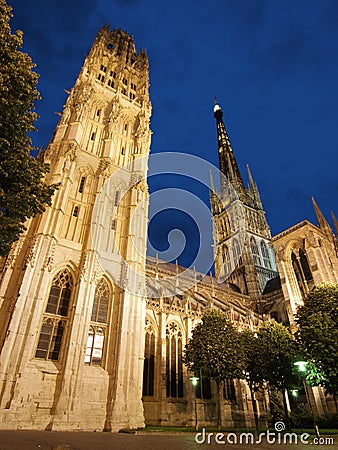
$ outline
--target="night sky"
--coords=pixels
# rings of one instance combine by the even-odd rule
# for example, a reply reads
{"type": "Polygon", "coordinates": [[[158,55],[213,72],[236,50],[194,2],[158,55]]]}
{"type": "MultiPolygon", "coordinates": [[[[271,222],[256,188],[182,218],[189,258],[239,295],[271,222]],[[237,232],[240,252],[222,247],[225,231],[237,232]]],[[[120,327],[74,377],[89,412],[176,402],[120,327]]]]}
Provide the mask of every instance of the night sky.
{"type": "MultiPolygon", "coordinates": [[[[273,236],[305,218],[316,223],[311,201],[312,194],[331,225],[330,210],[338,217],[337,140],[338,108],[338,2],[334,0],[213,0],[207,1],[101,0],[44,0],[7,0],[13,8],[12,30],[21,29],[24,33],[24,49],[37,65],[36,71],[40,74],[39,89],[43,99],[36,106],[40,116],[33,142],[36,146],[47,145],[59,117],[54,113],[62,110],[66,97],[64,90],[72,87],[99,28],[108,22],[111,28],[121,28],[134,36],[137,49],[146,48],[150,63],[150,92],[153,109],[151,127],[153,131],[151,153],[178,151],[197,155],[217,165],[216,125],[213,116],[213,96],[215,92],[224,113],[224,121],[245,183],[247,162],[259,187],[273,236]]],[[[167,212],[162,221],[157,217],[152,225],[153,242],[163,250],[166,246],[165,229],[163,225],[176,227],[172,214],[167,212]]],[[[178,261],[185,266],[191,264],[184,255],[178,261]]],[[[189,221],[183,214],[179,214],[184,227],[189,221]]],[[[169,185],[180,181],[173,177],[165,182],[169,185]]],[[[156,183],[150,182],[150,189],[156,189],[156,183]]]]}

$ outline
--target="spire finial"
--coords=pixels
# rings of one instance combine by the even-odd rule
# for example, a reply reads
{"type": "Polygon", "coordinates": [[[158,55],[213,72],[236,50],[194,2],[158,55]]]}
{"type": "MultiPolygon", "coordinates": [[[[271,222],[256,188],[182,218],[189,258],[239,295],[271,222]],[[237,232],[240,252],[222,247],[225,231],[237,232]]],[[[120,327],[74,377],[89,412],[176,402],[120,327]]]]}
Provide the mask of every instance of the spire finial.
{"type": "Polygon", "coordinates": [[[247,169],[249,181],[250,185],[254,186],[255,184],[253,180],[253,179],[249,165],[247,163],[246,167],[247,165],[247,169]]]}
{"type": "Polygon", "coordinates": [[[220,106],[218,101],[217,100],[215,93],[214,96],[214,115],[218,112],[220,113],[220,117],[222,117],[223,114],[220,106]]]}

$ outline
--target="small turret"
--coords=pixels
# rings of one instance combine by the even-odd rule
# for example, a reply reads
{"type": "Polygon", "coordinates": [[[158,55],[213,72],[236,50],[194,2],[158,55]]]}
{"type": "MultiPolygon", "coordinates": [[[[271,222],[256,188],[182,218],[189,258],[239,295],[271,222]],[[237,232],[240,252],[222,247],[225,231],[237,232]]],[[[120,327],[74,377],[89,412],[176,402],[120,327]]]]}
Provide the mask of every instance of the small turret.
{"type": "Polygon", "coordinates": [[[334,238],[333,232],[329,224],[322,213],[317,204],[314,198],[315,197],[312,197],[312,201],[314,208],[318,224],[319,229],[326,235],[331,242],[333,242],[334,238]]]}
{"type": "Polygon", "coordinates": [[[338,236],[338,222],[333,212],[331,211],[332,218],[334,223],[335,229],[335,234],[337,238],[338,236]]]}
{"type": "Polygon", "coordinates": [[[252,199],[254,208],[263,210],[263,208],[258,188],[256,184],[253,179],[249,165],[247,165],[247,167],[249,182],[248,190],[247,191],[249,196],[252,199]]]}

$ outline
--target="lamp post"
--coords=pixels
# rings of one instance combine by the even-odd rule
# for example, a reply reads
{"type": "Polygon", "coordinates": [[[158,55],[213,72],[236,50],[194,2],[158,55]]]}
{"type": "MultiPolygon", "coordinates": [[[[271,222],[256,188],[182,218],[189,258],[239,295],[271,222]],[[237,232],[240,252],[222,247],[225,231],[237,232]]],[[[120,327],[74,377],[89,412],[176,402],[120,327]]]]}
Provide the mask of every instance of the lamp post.
{"type": "Polygon", "coordinates": [[[317,425],[316,424],[314,412],[312,406],[307,388],[306,378],[307,366],[308,363],[305,361],[298,361],[293,364],[298,368],[302,381],[306,397],[306,399],[310,407],[313,424],[315,433],[318,438],[320,437],[319,429],[317,425]]]}
{"type": "Polygon", "coordinates": [[[195,430],[198,431],[198,416],[197,409],[196,392],[196,388],[198,384],[199,378],[197,377],[190,377],[190,379],[194,388],[194,399],[195,417],[195,430]]]}

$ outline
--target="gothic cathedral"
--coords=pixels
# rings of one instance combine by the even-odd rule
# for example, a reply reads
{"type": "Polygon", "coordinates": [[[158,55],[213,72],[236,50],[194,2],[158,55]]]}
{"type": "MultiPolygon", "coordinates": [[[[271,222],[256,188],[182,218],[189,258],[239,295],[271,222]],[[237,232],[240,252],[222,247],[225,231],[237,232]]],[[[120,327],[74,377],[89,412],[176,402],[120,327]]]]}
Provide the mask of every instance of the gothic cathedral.
{"type": "MultiPolygon", "coordinates": [[[[147,163],[151,141],[148,58],[144,49],[137,53],[132,37],[121,30],[112,30],[106,25],[99,32],[68,97],[56,129],[46,150],[40,155],[50,166],[49,183],[60,183],[50,208],[27,223],[27,230],[13,246],[8,258],[2,261],[0,285],[0,374],[1,429],[20,429],[114,431],[139,428],[145,425],[193,425],[196,407],[201,425],[212,425],[216,422],[215,387],[209,380],[200,380],[200,385],[195,394],[181,359],[185,344],[206,309],[219,308],[239,327],[255,329],[263,320],[274,319],[292,327],[297,306],[313,286],[324,281],[338,282],[337,238],[314,201],[318,227],[305,220],[272,239],[257,187],[248,168],[249,186],[245,188],[224,123],[220,106],[215,99],[214,116],[216,120],[220,171],[232,185],[231,196],[227,183],[220,183],[220,197],[211,192],[215,266],[215,275],[201,279],[199,274],[191,273],[194,282],[186,289],[172,285],[173,296],[152,298],[146,288],[144,278],[134,279],[127,267],[137,267],[137,271],[158,279],[176,275],[185,269],[173,264],[159,264],[156,259],[146,258],[148,212],[147,163]],[[116,280],[98,260],[91,225],[96,222],[114,233],[122,259],[113,261],[116,280]],[[121,183],[110,187],[110,203],[101,202],[97,210],[97,198],[111,175],[127,166],[132,169],[130,190],[121,183]],[[241,224],[240,229],[230,226],[229,216],[241,224]],[[131,246],[135,240],[138,244],[138,253],[131,246]]],[[[243,381],[229,380],[224,387],[224,409],[222,419],[224,426],[252,426],[254,422],[250,393],[243,381]]],[[[318,389],[313,391],[311,401],[319,414],[329,411],[332,406],[318,389]]],[[[268,417],[268,400],[262,396],[258,401],[260,418],[268,417]]],[[[109,233],[101,233],[101,243],[106,249],[111,245],[109,233]]]]}

